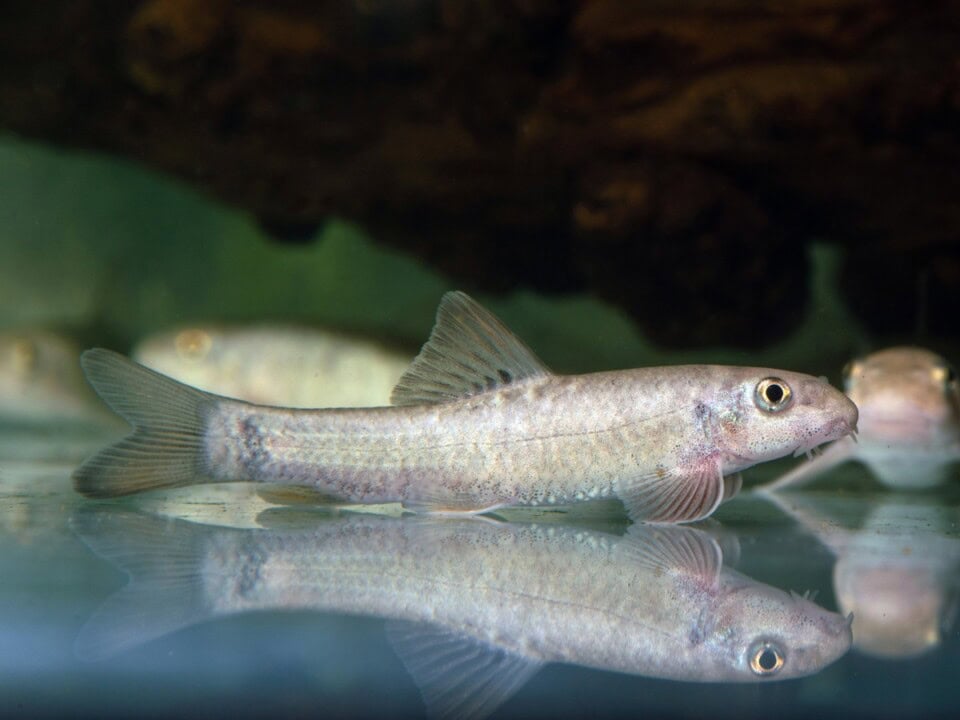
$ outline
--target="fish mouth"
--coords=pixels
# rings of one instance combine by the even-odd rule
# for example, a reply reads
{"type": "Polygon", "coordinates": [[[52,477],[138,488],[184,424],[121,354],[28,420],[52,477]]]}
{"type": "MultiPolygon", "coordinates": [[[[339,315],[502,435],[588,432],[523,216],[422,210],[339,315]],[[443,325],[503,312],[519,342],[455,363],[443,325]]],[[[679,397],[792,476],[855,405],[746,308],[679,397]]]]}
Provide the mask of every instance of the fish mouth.
{"type": "Polygon", "coordinates": [[[843,418],[836,418],[828,423],[818,432],[813,435],[808,441],[798,444],[793,453],[794,457],[804,454],[810,455],[822,444],[850,436],[853,441],[857,443],[857,421],[851,423],[843,418]]]}

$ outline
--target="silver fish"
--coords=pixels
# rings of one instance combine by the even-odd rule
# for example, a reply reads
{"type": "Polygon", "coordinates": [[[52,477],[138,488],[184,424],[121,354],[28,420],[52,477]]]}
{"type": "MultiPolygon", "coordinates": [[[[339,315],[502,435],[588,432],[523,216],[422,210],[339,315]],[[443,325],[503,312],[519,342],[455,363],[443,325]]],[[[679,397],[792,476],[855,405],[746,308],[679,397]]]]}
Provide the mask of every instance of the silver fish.
{"type": "Polygon", "coordinates": [[[851,460],[861,462],[886,486],[902,489],[921,489],[943,484],[950,476],[950,466],[960,461],[960,389],[955,372],[944,358],[930,351],[914,347],[894,347],[877,352],[849,363],[844,373],[846,394],[859,406],[858,436],[838,440],[809,462],[803,463],[762,489],[773,490],[805,484],[841,463],[851,460]]]}
{"type": "Polygon", "coordinates": [[[250,327],[192,327],[154,335],[140,342],[134,350],[134,361],[202,390],[255,403],[297,408],[382,406],[388,403],[391,391],[409,364],[411,357],[367,341],[313,328],[254,326],[250,327]]]}
{"type": "Polygon", "coordinates": [[[774,503],[813,533],[836,557],[833,573],[834,592],[842,612],[853,614],[853,647],[866,655],[886,659],[902,659],[920,656],[938,647],[944,635],[951,631],[958,608],[960,541],[955,535],[958,516],[956,508],[943,506],[941,499],[926,496],[889,494],[882,498],[870,498],[868,514],[860,523],[850,516],[860,517],[864,500],[806,493],[768,496],[774,503]]]}
{"type": "Polygon", "coordinates": [[[73,528],[94,551],[130,573],[130,584],[108,599],[83,627],[74,647],[83,659],[104,658],[191,624],[251,610],[310,610],[388,618],[387,634],[435,716],[483,717],[509,698],[545,663],[558,662],[674,680],[752,682],[793,678],[816,673],[845,654],[851,643],[850,621],[807,600],[724,568],[720,546],[707,533],[688,527],[633,524],[623,536],[571,526],[503,523],[483,518],[392,517],[365,515],[331,518],[281,530],[247,531],[216,529],[122,511],[91,509],[74,517],[73,528]]]}
{"type": "Polygon", "coordinates": [[[176,382],[106,350],[88,350],[81,359],[88,379],[104,400],[135,427],[132,435],[87,460],[73,475],[77,491],[92,497],[106,497],[208,481],[245,480],[309,486],[350,503],[399,502],[414,511],[480,513],[507,506],[555,505],[600,498],[619,498],[633,519],[680,523],[704,518],[740,486],[734,474],[757,463],[805,450],[852,432],[858,419],[855,405],[825,382],[803,374],[768,369],[702,365],[649,368],[575,376],[555,376],[497,319],[461,292],[444,296],[431,337],[393,391],[393,407],[370,409],[294,410],[253,405],[205,393],[176,382]]]}

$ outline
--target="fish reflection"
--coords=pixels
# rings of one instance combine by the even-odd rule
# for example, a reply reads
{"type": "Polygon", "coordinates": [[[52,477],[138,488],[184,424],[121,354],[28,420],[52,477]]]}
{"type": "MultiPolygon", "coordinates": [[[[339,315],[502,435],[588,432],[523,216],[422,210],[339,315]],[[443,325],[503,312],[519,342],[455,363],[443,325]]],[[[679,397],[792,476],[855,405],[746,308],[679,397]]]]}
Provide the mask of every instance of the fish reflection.
{"type": "Polygon", "coordinates": [[[838,512],[848,517],[863,507],[863,501],[809,494],[768,495],[775,504],[809,529],[836,557],[833,575],[835,593],[842,612],[853,612],[853,646],[865,654],[880,658],[910,658],[926,653],[940,644],[942,635],[949,631],[955,619],[960,561],[960,538],[956,537],[957,509],[938,504],[935,498],[889,495],[872,502],[866,518],[860,523],[835,519],[838,512]]]}
{"type": "Polygon", "coordinates": [[[413,357],[386,349],[375,343],[316,329],[285,327],[254,326],[248,328],[194,327],[154,335],[141,342],[134,351],[134,359],[146,366],[202,390],[255,403],[294,408],[382,406],[388,404],[391,392],[413,357]]]}
{"type": "Polygon", "coordinates": [[[798,466],[764,488],[770,490],[805,484],[838,464],[851,460],[862,461],[881,482],[890,487],[906,489],[934,487],[948,479],[951,465],[960,461],[960,389],[955,371],[943,357],[925,349],[913,347],[893,347],[850,362],[844,370],[846,393],[859,409],[858,435],[844,437],[830,445],[818,457],[798,466]]]}
{"type": "Polygon", "coordinates": [[[707,533],[693,528],[634,525],[621,535],[572,526],[507,523],[485,518],[446,519],[345,514],[282,530],[238,531],[157,519],[129,512],[86,508],[74,517],[74,529],[95,552],[129,573],[129,585],[106,601],[80,633],[76,651],[87,659],[107,656],[205,619],[248,610],[307,609],[387,618],[390,639],[434,715],[479,717],[494,711],[546,662],[561,662],[654,677],[693,681],[751,681],[791,678],[815,673],[844,654],[851,642],[849,621],[812,603],[723,567],[720,545],[707,533]]]}

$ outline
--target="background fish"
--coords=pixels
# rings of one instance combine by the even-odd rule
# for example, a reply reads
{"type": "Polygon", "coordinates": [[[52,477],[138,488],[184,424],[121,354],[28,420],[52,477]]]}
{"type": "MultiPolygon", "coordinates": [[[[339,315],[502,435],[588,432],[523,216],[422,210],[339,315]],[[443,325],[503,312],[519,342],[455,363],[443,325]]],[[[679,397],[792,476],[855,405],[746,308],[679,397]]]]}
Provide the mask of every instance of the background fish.
{"type": "Polygon", "coordinates": [[[77,364],[80,351],[70,340],[47,331],[25,329],[0,333],[0,421],[8,423],[28,423],[35,424],[77,420],[114,422],[114,418],[105,413],[84,379],[77,364]]]}
{"type": "Polygon", "coordinates": [[[111,508],[78,513],[72,526],[93,550],[130,573],[130,584],[106,601],[79,633],[76,651],[88,660],[104,657],[197,622],[237,612],[269,609],[310,610],[386,617],[390,639],[424,696],[431,714],[449,717],[483,717],[509,698],[545,663],[558,662],[677,680],[749,682],[813,674],[842,656],[850,646],[849,621],[810,602],[724,568],[719,547],[709,535],[692,528],[634,525],[622,536],[576,527],[511,524],[479,518],[443,519],[365,515],[330,519],[290,530],[254,531],[225,530],[152,518],[111,508]]]}
{"type": "Polygon", "coordinates": [[[938,498],[889,495],[876,499],[875,505],[864,519],[849,517],[848,505],[858,510],[860,505],[844,498],[809,493],[768,496],[775,504],[813,533],[836,557],[833,573],[834,592],[842,613],[853,613],[853,646],[863,653],[877,658],[898,659],[914,657],[928,652],[940,645],[943,635],[951,631],[955,620],[960,582],[960,539],[956,538],[957,508],[944,506],[938,498]]]}
{"type": "Polygon", "coordinates": [[[857,404],[859,411],[858,433],[855,440],[846,436],[826,448],[822,454],[790,471],[763,489],[773,490],[805,484],[839,464],[852,459],[865,464],[876,477],[887,486],[906,489],[932,487],[950,478],[950,465],[960,461],[960,389],[955,371],[944,358],[928,350],[912,347],[896,347],[877,352],[850,363],[844,371],[846,394],[857,404]]]}
{"type": "Polygon", "coordinates": [[[385,348],[372,342],[317,329],[285,327],[194,327],[154,335],[139,343],[133,353],[134,359],[150,368],[202,390],[255,403],[295,408],[382,406],[388,404],[391,391],[409,364],[412,357],[385,348]]]}
{"type": "Polygon", "coordinates": [[[857,420],[856,406],[824,381],[805,375],[771,369],[700,365],[648,368],[574,376],[554,376],[502,323],[462,293],[449,293],[442,301],[431,338],[393,391],[394,407],[370,409],[296,410],[257,406],[197,391],[104,350],[87,351],[81,360],[88,379],[105,401],[134,426],[134,434],[87,460],[74,474],[77,491],[96,498],[207,481],[248,480],[311,487],[351,503],[401,502],[408,509],[436,512],[483,512],[505,506],[566,504],[574,501],[614,497],[621,500],[632,518],[678,523],[706,517],[740,485],[732,475],[757,463],[808,449],[852,432],[857,420]]]}

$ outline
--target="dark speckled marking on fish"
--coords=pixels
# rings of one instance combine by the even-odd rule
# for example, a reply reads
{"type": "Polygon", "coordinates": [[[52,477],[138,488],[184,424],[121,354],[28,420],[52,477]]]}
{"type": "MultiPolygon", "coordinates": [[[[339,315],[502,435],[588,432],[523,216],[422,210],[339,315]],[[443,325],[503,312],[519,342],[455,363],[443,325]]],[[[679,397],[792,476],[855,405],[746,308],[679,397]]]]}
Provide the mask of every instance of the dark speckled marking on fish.
{"type": "Polygon", "coordinates": [[[656,367],[572,376],[556,376],[495,317],[461,293],[449,293],[442,299],[432,335],[394,390],[391,408],[296,410],[255,405],[199,392],[102,349],[86,352],[81,360],[89,380],[105,400],[135,427],[132,435],[88,460],[74,473],[75,487],[88,496],[109,497],[160,487],[239,480],[309,486],[322,493],[358,503],[400,502],[413,511],[478,513],[507,505],[554,505],[606,497],[620,498],[633,519],[662,522],[687,522],[707,517],[740,486],[724,478],[745,468],[843,436],[855,428],[858,410],[844,395],[815,377],[775,369],[705,365],[656,367]]]}
{"type": "Polygon", "coordinates": [[[264,446],[264,436],[257,424],[257,415],[251,415],[238,420],[240,441],[244,451],[241,455],[243,467],[251,477],[258,475],[270,459],[270,455],[264,446]]]}

